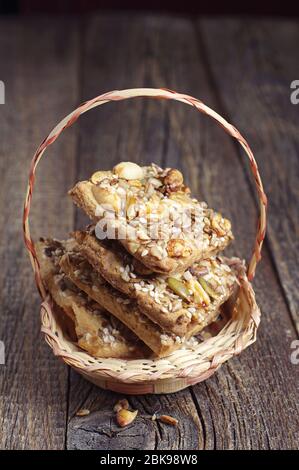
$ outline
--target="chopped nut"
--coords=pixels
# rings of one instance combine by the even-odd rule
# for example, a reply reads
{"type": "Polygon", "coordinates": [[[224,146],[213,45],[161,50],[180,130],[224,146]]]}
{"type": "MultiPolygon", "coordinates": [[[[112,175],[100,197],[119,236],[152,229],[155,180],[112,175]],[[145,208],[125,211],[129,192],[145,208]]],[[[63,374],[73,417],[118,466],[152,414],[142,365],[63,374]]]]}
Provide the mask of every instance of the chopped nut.
{"type": "Polygon", "coordinates": [[[123,400],[119,400],[115,405],[113,409],[114,412],[118,412],[123,409],[128,410],[129,408],[129,404],[127,399],[121,399],[123,400]]]}
{"type": "Polygon", "coordinates": [[[219,237],[223,236],[226,234],[226,230],[222,227],[221,215],[218,213],[216,213],[213,218],[211,222],[211,225],[214,230],[219,237]]]}
{"type": "Polygon", "coordinates": [[[184,240],[176,239],[170,239],[167,245],[167,251],[169,256],[174,257],[186,257],[190,256],[192,251],[190,247],[187,246],[184,240]]]}
{"type": "Polygon", "coordinates": [[[138,238],[141,240],[149,240],[149,236],[147,234],[144,230],[141,229],[136,231],[138,232],[136,233],[138,238]]]}
{"type": "Polygon", "coordinates": [[[156,246],[152,246],[150,251],[152,256],[153,256],[159,259],[160,261],[163,257],[162,252],[162,250],[158,249],[161,247],[156,246]]]}
{"type": "Polygon", "coordinates": [[[131,241],[129,241],[128,246],[129,249],[132,254],[135,254],[137,251],[139,247],[139,244],[135,243],[131,241]]]}
{"type": "Polygon", "coordinates": [[[76,412],[76,416],[80,416],[80,417],[89,415],[90,414],[90,410],[88,409],[81,409],[76,412]]]}
{"type": "Polygon", "coordinates": [[[151,416],[151,420],[153,421],[156,421],[157,417],[156,414],[154,414],[151,416]]]}
{"type": "Polygon", "coordinates": [[[119,176],[121,178],[128,180],[138,180],[143,178],[143,169],[138,165],[132,162],[121,162],[113,168],[113,172],[119,176]]]}
{"type": "Polygon", "coordinates": [[[132,186],[137,188],[141,188],[142,186],[142,184],[140,180],[134,179],[135,180],[130,180],[128,184],[130,185],[128,186],[132,186]]]}
{"type": "Polygon", "coordinates": [[[162,186],[162,182],[159,179],[155,178],[150,178],[149,181],[150,184],[156,188],[160,187],[162,186]]]}
{"type": "Polygon", "coordinates": [[[136,197],[132,196],[129,196],[127,199],[126,204],[126,208],[127,218],[130,220],[136,217],[137,213],[135,205],[137,202],[137,201],[136,197]]]}
{"type": "Polygon", "coordinates": [[[138,410],[132,411],[130,411],[126,409],[122,409],[118,411],[116,417],[117,422],[120,427],[124,427],[128,425],[133,422],[136,417],[138,413],[138,410]]]}
{"type": "Polygon", "coordinates": [[[106,205],[108,209],[112,209],[118,213],[120,211],[121,205],[121,199],[118,194],[114,193],[109,190],[105,188],[102,188],[98,186],[93,186],[92,189],[93,194],[96,200],[99,204],[104,204],[106,205]]]}
{"type": "Polygon", "coordinates": [[[135,207],[134,203],[133,205],[132,203],[129,207],[128,205],[126,212],[128,220],[131,220],[135,218],[137,214],[135,207]]]}
{"type": "Polygon", "coordinates": [[[183,176],[181,172],[179,170],[175,169],[170,169],[164,178],[164,184],[172,191],[177,191],[179,190],[183,183],[183,176]]]}
{"type": "Polygon", "coordinates": [[[97,184],[97,183],[111,174],[110,171],[97,171],[92,175],[90,179],[92,183],[97,184]]]}
{"type": "Polygon", "coordinates": [[[157,419],[162,422],[169,425],[173,426],[177,426],[178,424],[178,420],[176,418],[166,415],[162,415],[157,419]]]}
{"type": "Polygon", "coordinates": [[[187,197],[185,193],[181,191],[176,191],[178,192],[170,193],[168,198],[179,203],[186,204],[188,201],[187,197]]]}

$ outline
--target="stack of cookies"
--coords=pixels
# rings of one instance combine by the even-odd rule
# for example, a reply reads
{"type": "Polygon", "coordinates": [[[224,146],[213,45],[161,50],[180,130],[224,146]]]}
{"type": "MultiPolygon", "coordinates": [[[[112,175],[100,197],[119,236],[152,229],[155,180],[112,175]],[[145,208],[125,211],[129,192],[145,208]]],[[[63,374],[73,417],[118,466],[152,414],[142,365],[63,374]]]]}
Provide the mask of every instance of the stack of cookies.
{"type": "Polygon", "coordinates": [[[60,315],[65,316],[70,320],[77,343],[80,347],[96,357],[128,358],[163,357],[180,348],[191,348],[198,344],[198,334],[215,321],[226,301],[230,298],[238,283],[239,260],[224,258],[218,255],[233,238],[230,222],[212,209],[192,197],[180,171],[168,168],[163,169],[154,164],[145,167],[129,162],[122,162],[114,167],[112,171],[96,171],[88,181],[79,182],[68,192],[73,200],[92,220],[92,224],[83,230],[74,232],[68,240],[41,239],[36,247],[44,284],[50,293],[60,315]]]}

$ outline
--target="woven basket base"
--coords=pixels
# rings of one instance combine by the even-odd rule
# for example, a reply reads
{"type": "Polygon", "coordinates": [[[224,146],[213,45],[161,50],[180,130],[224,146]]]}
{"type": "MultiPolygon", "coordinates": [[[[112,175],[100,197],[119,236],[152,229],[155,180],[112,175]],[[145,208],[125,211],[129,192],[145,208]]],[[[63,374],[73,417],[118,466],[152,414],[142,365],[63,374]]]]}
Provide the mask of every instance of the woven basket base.
{"type": "Polygon", "coordinates": [[[118,382],[111,380],[105,380],[102,378],[98,378],[92,377],[80,370],[74,368],[77,372],[90,382],[103,389],[123,394],[132,395],[157,394],[168,394],[180,391],[206,379],[214,373],[216,369],[212,370],[208,376],[207,374],[203,380],[203,377],[175,379],[167,379],[157,380],[154,382],[147,382],[138,384],[118,382]]]}
{"type": "Polygon", "coordinates": [[[218,331],[211,337],[207,339],[191,350],[183,349],[177,350],[167,357],[160,359],[147,359],[131,360],[95,358],[79,348],[67,333],[66,325],[58,311],[54,309],[50,297],[43,302],[41,308],[41,316],[42,330],[48,343],[56,356],[60,358],[85,378],[99,387],[120,393],[134,395],[171,393],[181,390],[211,377],[222,364],[239,353],[255,341],[256,333],[260,320],[260,311],[256,303],[253,288],[246,275],[242,273],[239,278],[240,288],[226,305],[223,323],[218,331]]]}

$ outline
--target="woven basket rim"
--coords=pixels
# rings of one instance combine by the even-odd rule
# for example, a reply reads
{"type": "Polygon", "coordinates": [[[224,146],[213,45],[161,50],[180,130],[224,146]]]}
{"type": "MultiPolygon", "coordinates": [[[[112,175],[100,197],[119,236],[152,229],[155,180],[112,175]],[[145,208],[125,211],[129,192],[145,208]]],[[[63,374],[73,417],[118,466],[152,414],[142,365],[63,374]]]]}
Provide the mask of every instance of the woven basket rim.
{"type": "Polygon", "coordinates": [[[166,89],[143,88],[116,90],[102,94],[82,104],[60,121],[39,146],[32,158],[23,212],[23,228],[25,245],[28,251],[34,273],[37,286],[43,300],[41,309],[42,329],[46,340],[53,350],[54,354],[61,357],[66,363],[92,377],[99,376],[107,378],[112,378],[120,382],[133,383],[172,378],[187,377],[205,381],[224,362],[244,349],[255,341],[261,313],[256,303],[251,281],[255,274],[256,267],[261,258],[261,251],[266,231],[266,218],[267,198],[264,191],[262,182],[253,153],[247,142],[237,129],[228,122],[220,115],[201,101],[191,96],[166,89]],[[59,329],[54,316],[48,294],[42,281],[39,264],[30,230],[29,217],[34,189],[36,168],[47,148],[55,142],[62,132],[76,122],[80,115],[96,107],[109,102],[125,100],[137,97],[145,97],[157,99],[175,100],[191,106],[200,112],[209,116],[214,120],[231,136],[239,142],[248,158],[258,194],[260,211],[253,252],[248,267],[248,272],[240,277],[240,296],[243,300],[241,307],[248,310],[249,317],[245,326],[244,316],[236,320],[232,320],[220,331],[218,335],[201,343],[198,348],[205,348],[205,356],[198,353],[194,358],[189,350],[177,350],[167,358],[154,360],[150,363],[146,360],[134,360],[126,361],[118,359],[96,359],[86,353],[74,349],[74,345],[67,340],[59,329]],[[175,358],[174,364],[170,361],[175,358]]]}

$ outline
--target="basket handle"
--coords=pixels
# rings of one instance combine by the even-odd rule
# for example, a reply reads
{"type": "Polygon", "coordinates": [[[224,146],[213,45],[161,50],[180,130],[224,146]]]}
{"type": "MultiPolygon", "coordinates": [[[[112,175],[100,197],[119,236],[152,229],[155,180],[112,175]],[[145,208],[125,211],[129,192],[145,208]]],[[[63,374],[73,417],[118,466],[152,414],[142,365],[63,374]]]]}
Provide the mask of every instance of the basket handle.
{"type": "Polygon", "coordinates": [[[259,198],[259,207],[260,211],[253,252],[248,269],[248,279],[252,280],[255,274],[256,267],[261,258],[261,251],[266,229],[266,216],[267,198],[264,191],[257,164],[255,160],[252,152],[247,142],[235,127],[230,124],[216,112],[194,97],[166,89],[138,88],[137,89],[115,90],[98,96],[93,99],[83,103],[76,109],[62,120],[50,133],[40,145],[36,151],[31,162],[29,177],[23,212],[23,228],[25,244],[28,251],[35,276],[36,283],[42,297],[46,298],[46,292],[41,279],[40,270],[33,242],[30,231],[29,217],[35,180],[35,174],[36,168],[47,147],[54,143],[62,132],[76,122],[80,115],[91,109],[111,101],[120,101],[126,99],[137,97],[149,97],[159,99],[166,99],[179,101],[186,104],[194,107],[199,111],[211,117],[230,135],[240,143],[249,159],[251,170],[253,174],[259,198]]]}

